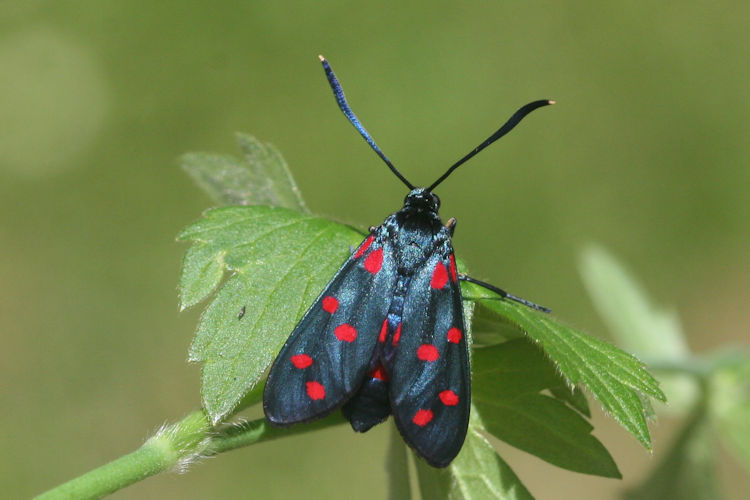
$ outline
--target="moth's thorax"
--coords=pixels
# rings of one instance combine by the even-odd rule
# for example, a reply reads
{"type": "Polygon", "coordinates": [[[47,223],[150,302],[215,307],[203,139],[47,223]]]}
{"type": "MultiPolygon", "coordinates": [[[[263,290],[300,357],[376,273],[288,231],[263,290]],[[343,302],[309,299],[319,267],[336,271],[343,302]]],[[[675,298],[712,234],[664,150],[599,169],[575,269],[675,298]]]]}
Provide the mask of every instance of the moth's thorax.
{"type": "Polygon", "coordinates": [[[438,197],[425,189],[418,188],[411,191],[405,199],[403,208],[386,219],[384,225],[390,236],[394,241],[395,255],[398,272],[402,275],[411,275],[434,251],[443,252],[445,246],[450,244],[450,234],[443,224],[438,214],[440,202],[438,197]]]}

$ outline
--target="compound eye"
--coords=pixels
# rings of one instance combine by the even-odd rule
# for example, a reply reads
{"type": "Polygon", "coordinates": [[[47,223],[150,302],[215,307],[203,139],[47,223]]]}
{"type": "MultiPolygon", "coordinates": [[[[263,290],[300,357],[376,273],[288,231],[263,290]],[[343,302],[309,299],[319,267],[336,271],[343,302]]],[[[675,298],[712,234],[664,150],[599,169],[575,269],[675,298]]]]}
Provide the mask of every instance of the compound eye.
{"type": "Polygon", "coordinates": [[[433,203],[437,210],[438,208],[439,210],[441,203],[439,197],[435,196],[437,195],[432,194],[432,199],[433,203]]]}

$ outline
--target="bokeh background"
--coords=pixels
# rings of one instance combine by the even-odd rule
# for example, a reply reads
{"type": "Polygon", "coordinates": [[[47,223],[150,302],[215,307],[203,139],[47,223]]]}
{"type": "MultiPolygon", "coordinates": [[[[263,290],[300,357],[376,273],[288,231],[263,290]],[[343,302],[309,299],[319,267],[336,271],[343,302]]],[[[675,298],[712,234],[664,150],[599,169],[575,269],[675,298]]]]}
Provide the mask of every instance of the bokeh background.
{"type": "MultiPolygon", "coordinates": [[[[555,98],[559,105],[535,112],[515,131],[461,169],[439,188],[443,216],[459,219],[454,246],[476,275],[554,309],[557,316],[594,334],[608,336],[583,289],[576,268],[579,252],[589,241],[605,245],[638,275],[659,303],[679,310],[692,347],[697,351],[747,339],[750,262],[750,127],[749,2],[736,0],[689,2],[386,2],[356,2],[163,2],[29,1],[0,3],[0,400],[2,497],[24,499],[136,448],[157,426],[180,417],[199,405],[199,368],[185,359],[199,311],[177,313],[176,286],[184,246],[173,241],[176,233],[211,204],[178,167],[178,156],[191,150],[238,154],[233,132],[243,130],[275,144],[284,153],[312,211],[366,228],[399,207],[406,191],[338,113],[316,56],[321,52],[332,62],[356,112],[384,150],[412,182],[426,185],[496,128],[520,105],[538,98],[555,98]]],[[[146,480],[117,494],[117,498],[383,498],[385,491],[384,457],[387,429],[356,436],[344,427],[297,439],[260,445],[208,460],[184,475],[168,474],[146,480]]],[[[502,454],[538,498],[613,498],[621,488],[638,481],[668,445],[677,423],[663,418],[655,427],[655,459],[616,425],[597,415],[597,433],[619,462],[625,481],[608,480],[562,471],[506,446],[502,454]]],[[[740,499],[741,471],[726,457],[721,469],[740,499]]]]}

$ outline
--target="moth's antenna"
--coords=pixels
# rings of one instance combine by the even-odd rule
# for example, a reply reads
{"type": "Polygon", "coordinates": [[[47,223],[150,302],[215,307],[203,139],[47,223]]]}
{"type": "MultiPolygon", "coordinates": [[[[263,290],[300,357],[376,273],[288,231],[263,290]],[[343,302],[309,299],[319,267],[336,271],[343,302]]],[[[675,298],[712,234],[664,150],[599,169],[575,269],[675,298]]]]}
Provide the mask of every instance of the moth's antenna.
{"type": "Polygon", "coordinates": [[[371,147],[393,172],[411,191],[414,187],[396,168],[378,147],[375,142],[360,122],[347,103],[343,90],[329,64],[323,56],[319,54],[319,58],[324,68],[329,83],[332,89],[338,105],[349,121],[357,130],[371,147]]]}
{"type": "Polygon", "coordinates": [[[491,144],[509,132],[527,115],[538,108],[556,103],[551,100],[538,100],[525,105],[515,112],[507,122],[488,138],[473,150],[454,164],[438,179],[426,190],[433,191],[433,189],[448,177],[453,171],[491,144]]]}

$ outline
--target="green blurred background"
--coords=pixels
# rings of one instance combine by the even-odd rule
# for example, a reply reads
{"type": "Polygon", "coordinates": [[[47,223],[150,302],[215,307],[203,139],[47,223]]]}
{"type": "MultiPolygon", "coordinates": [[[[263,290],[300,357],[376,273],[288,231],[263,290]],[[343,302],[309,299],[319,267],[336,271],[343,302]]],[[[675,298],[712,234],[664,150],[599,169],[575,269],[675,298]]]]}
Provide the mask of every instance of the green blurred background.
{"type": "MultiPolygon", "coordinates": [[[[350,127],[336,108],[316,56],[323,53],[335,68],[355,110],[386,153],[413,183],[426,184],[489,134],[520,105],[538,98],[555,98],[559,105],[533,113],[517,130],[457,172],[439,190],[445,216],[459,219],[454,246],[476,275],[550,307],[567,322],[606,337],[575,271],[579,252],[587,242],[601,242],[638,274],[659,302],[679,310],[693,348],[699,351],[747,337],[749,288],[750,76],[750,2],[737,0],[721,2],[412,2],[371,2],[161,2],[29,1],[0,3],[0,422],[4,428],[0,468],[4,498],[26,498],[134,449],[162,423],[175,420],[199,405],[199,366],[188,364],[185,357],[199,312],[178,313],[175,289],[183,250],[173,236],[211,204],[178,167],[178,157],[188,150],[238,154],[233,132],[246,131],[275,144],[284,153],[312,211],[365,227],[377,223],[401,204],[405,190],[350,127]]],[[[341,428],[297,439],[260,445],[208,460],[185,475],[165,474],[119,492],[117,498],[289,498],[382,498],[385,493],[384,457],[387,427],[361,436],[341,428]]],[[[613,498],[621,487],[638,481],[668,445],[676,423],[664,418],[655,427],[655,459],[616,425],[597,415],[597,432],[619,463],[626,481],[605,480],[563,471],[502,445],[503,455],[538,498],[613,498]]],[[[740,469],[726,458],[721,475],[734,481],[740,469]]]]}

